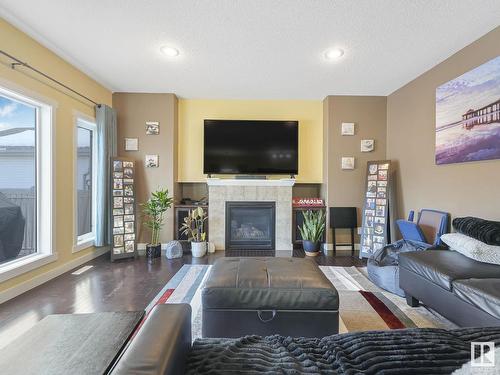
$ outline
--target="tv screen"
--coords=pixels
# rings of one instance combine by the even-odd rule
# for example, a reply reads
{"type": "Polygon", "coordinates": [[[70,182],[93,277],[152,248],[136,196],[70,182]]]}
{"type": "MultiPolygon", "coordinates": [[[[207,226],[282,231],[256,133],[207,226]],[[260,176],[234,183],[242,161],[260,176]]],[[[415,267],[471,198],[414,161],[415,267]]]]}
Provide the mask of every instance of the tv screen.
{"type": "Polygon", "coordinates": [[[298,174],[298,121],[263,121],[241,120],[204,120],[204,174],[298,174]]]}

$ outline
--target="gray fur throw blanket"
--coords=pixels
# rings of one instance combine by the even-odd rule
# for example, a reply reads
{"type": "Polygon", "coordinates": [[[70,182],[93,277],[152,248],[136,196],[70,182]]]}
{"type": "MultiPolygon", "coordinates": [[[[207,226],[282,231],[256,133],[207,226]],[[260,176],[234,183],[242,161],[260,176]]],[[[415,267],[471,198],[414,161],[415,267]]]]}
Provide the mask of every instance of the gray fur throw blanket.
{"type": "Polygon", "coordinates": [[[474,217],[465,217],[461,218],[455,218],[453,221],[453,226],[456,231],[463,234],[476,239],[489,245],[500,246],[500,222],[486,220],[474,217]]]}
{"type": "Polygon", "coordinates": [[[211,339],[207,338],[195,340],[187,365],[187,374],[426,374],[450,374],[469,361],[472,341],[494,341],[496,345],[500,345],[500,327],[492,328],[464,328],[452,330],[425,328],[419,328],[385,331],[371,331],[340,334],[320,338],[293,338],[276,335],[266,337],[248,336],[236,339],[211,339]]]}

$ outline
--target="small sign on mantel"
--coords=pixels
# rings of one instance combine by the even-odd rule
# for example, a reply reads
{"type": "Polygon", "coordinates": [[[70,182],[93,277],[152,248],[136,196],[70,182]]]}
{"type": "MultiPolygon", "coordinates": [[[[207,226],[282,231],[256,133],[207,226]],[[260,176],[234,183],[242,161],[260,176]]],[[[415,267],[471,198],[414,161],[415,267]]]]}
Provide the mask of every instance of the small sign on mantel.
{"type": "Polygon", "coordinates": [[[293,207],[324,207],[324,200],[320,198],[299,198],[296,197],[292,198],[292,203],[293,207]]]}

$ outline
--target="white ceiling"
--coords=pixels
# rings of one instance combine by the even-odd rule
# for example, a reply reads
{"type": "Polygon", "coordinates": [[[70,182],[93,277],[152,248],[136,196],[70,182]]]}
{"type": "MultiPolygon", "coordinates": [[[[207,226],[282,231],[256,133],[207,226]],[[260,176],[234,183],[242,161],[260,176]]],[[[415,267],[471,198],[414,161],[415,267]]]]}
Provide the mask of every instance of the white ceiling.
{"type": "Polygon", "coordinates": [[[494,28],[500,25],[500,0],[155,0],[0,0],[0,10],[3,17],[112,90],[134,92],[171,92],[186,98],[321,99],[327,95],[387,95],[494,28]],[[342,47],[346,52],[344,58],[334,63],[325,61],[323,54],[328,47],[342,47]],[[177,47],[182,53],[179,57],[170,59],[160,54],[159,47],[166,44],[177,47]]]}

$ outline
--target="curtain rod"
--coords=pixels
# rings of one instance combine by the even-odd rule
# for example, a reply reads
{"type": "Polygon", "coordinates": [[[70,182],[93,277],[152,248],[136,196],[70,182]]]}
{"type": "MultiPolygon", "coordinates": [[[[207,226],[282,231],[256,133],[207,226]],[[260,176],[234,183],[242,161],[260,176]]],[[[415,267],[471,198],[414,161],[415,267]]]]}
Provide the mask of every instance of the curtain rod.
{"type": "Polygon", "coordinates": [[[18,66],[22,66],[27,68],[33,71],[51,81],[61,86],[75,94],[81,97],[99,107],[100,107],[100,104],[91,99],[68,86],[61,82],[55,79],[41,71],[33,67],[27,63],[17,58],[2,50],[0,50],[0,54],[3,55],[16,62],[11,63],[11,68],[14,69],[18,66]]]}

